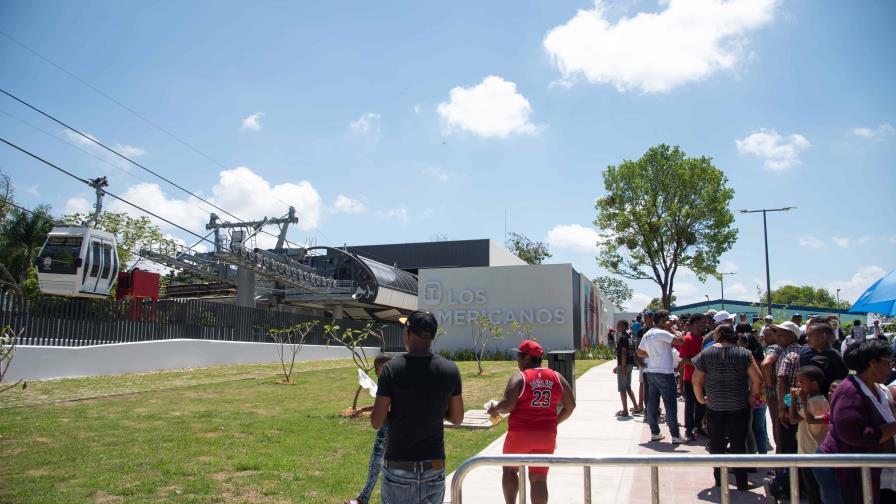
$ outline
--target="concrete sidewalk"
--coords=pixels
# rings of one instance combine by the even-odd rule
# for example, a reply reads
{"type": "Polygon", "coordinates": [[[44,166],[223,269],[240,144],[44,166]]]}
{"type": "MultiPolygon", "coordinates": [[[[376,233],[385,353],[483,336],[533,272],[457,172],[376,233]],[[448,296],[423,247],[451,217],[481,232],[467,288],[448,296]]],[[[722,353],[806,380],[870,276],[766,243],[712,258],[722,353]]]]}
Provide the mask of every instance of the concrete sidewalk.
{"type": "MultiPolygon", "coordinates": [[[[613,414],[621,408],[613,369],[615,362],[609,362],[590,370],[576,381],[577,407],[572,416],[558,427],[556,455],[589,456],[664,453],[706,453],[704,438],[695,443],[675,446],[670,443],[668,429],[663,425],[660,430],[667,438],[660,442],[650,442],[649,428],[641,416],[623,420],[613,414]]],[[[650,487],[649,470],[620,467],[596,468],[592,469],[592,503],[613,503],[650,502],[650,487]]],[[[700,468],[686,468],[666,469],[660,468],[660,501],[665,504],[720,502],[720,490],[714,487],[711,470],[700,468]]],[[[473,470],[464,481],[464,498],[467,503],[502,503],[501,477],[502,469],[498,467],[487,467],[473,470]]],[[[583,503],[583,470],[579,468],[552,468],[548,477],[549,502],[554,503],[583,503]]],[[[765,502],[761,484],[751,492],[740,492],[731,487],[731,503],[750,503],[765,502]]],[[[504,439],[503,435],[482,451],[480,455],[501,454],[504,439]]],[[[451,502],[450,487],[453,472],[447,480],[445,502],[451,502]]],[[[758,485],[765,470],[751,475],[751,481],[758,485]]],[[[678,402],[679,418],[683,416],[683,402],[678,402]]],[[[632,388],[637,392],[638,379],[635,375],[632,388]]],[[[733,473],[730,479],[733,485],[733,473]]]]}

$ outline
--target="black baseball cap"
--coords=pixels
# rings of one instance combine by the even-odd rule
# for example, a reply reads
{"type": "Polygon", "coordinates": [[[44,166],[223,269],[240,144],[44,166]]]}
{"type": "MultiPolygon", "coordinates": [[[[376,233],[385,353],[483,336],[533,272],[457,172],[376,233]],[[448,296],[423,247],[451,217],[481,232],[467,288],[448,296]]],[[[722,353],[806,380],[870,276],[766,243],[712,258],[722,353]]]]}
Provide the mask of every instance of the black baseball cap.
{"type": "Polygon", "coordinates": [[[405,325],[409,331],[422,338],[429,339],[434,339],[438,329],[438,324],[434,316],[429,312],[417,310],[408,315],[405,325]]]}

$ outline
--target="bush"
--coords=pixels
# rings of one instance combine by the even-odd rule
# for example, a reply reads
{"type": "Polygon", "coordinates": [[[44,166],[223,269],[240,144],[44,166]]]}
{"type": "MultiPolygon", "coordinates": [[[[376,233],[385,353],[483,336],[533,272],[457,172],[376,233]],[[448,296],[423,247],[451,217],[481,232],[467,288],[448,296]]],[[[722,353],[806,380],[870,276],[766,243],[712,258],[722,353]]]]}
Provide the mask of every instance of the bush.
{"type": "MultiPolygon", "coordinates": [[[[443,357],[453,361],[477,361],[477,351],[473,349],[460,349],[456,350],[444,350],[436,352],[443,357]]],[[[499,360],[512,361],[516,360],[515,353],[510,351],[496,350],[498,351],[486,352],[483,357],[483,360],[499,360]]]]}
{"type": "Polygon", "coordinates": [[[615,358],[615,350],[607,345],[599,344],[589,348],[576,350],[575,356],[576,360],[611,360],[615,358]]]}

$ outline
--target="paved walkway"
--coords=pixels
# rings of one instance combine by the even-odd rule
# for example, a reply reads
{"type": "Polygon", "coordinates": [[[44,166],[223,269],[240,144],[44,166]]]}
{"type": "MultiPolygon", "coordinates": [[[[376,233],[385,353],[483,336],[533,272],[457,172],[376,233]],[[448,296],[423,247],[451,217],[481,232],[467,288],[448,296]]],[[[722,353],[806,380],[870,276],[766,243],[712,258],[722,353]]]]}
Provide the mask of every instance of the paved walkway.
{"type": "MultiPolygon", "coordinates": [[[[562,455],[615,455],[665,453],[706,453],[704,438],[693,444],[673,446],[668,441],[670,436],[666,427],[661,425],[661,432],[667,436],[663,442],[649,442],[649,429],[640,416],[630,420],[618,420],[613,414],[621,408],[613,372],[613,361],[590,370],[577,380],[577,407],[572,416],[559,426],[556,453],[562,455]]],[[[595,467],[592,471],[592,503],[650,503],[650,487],[649,468],[595,467]]],[[[714,487],[711,470],[701,468],[684,468],[666,469],[660,468],[660,503],[703,503],[720,501],[719,489],[714,487]]],[[[475,469],[466,478],[464,484],[465,503],[503,503],[500,466],[475,469]]],[[[581,468],[551,468],[548,479],[549,499],[551,503],[583,503],[583,472],[581,468]]],[[[757,503],[766,502],[760,483],[764,469],[751,476],[751,481],[759,487],[750,492],[740,492],[731,486],[731,503],[757,503]]],[[[500,454],[504,440],[503,435],[479,454],[500,454]]],[[[450,485],[452,474],[448,477],[445,502],[451,502],[450,485]]],[[[683,403],[679,401],[679,418],[683,417],[683,403]]],[[[637,376],[632,386],[637,392],[637,376]]],[[[730,479],[733,485],[733,473],[730,479]]]]}

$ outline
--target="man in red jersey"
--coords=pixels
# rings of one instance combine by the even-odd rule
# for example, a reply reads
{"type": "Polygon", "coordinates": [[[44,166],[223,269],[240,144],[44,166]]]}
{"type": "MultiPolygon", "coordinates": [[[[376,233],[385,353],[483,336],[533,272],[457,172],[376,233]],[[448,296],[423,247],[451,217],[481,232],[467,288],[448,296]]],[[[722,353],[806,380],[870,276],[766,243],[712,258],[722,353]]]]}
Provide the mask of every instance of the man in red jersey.
{"type": "MultiPolygon", "coordinates": [[[[531,340],[524,340],[518,348],[517,361],[520,372],[515,374],[509,379],[502,400],[488,410],[489,414],[510,413],[503,452],[517,454],[552,454],[556,446],[557,425],[571,415],[575,407],[575,398],[570,386],[563,376],[550,369],[540,367],[544,350],[540,344],[531,340]]],[[[549,500],[546,480],[548,467],[528,467],[531,486],[531,503],[544,504],[549,500]]],[[[506,504],[515,504],[518,491],[518,467],[507,467],[503,471],[502,484],[506,504]]]]}

